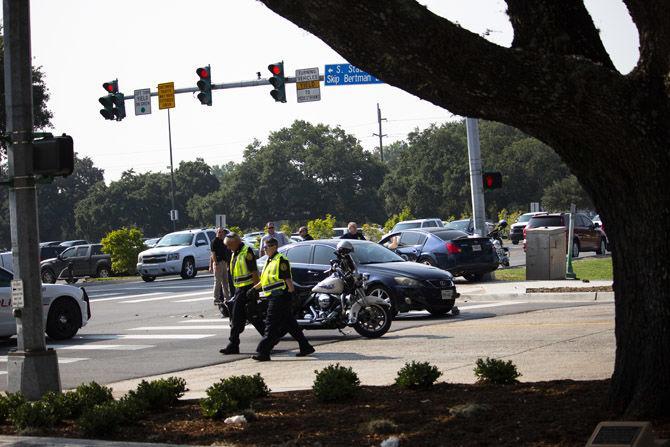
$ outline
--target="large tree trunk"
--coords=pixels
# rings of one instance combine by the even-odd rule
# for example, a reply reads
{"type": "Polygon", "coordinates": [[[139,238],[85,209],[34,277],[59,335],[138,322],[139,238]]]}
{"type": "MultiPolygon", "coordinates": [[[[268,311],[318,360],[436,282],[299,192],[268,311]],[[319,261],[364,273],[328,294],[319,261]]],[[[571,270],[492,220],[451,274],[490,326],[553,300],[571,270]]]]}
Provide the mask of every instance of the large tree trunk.
{"type": "Polygon", "coordinates": [[[617,352],[611,392],[612,404],[632,417],[658,416],[670,413],[670,244],[664,227],[670,222],[670,194],[665,187],[670,165],[670,8],[665,0],[623,0],[639,32],[641,53],[637,68],[626,76],[616,71],[582,0],[505,0],[515,34],[512,48],[502,48],[433,13],[415,1],[395,0],[357,2],[261,0],[272,10],[318,36],[350,62],[391,84],[460,115],[500,121],[518,128],[552,146],[570,168],[590,195],[601,215],[613,247],[617,352]]]}

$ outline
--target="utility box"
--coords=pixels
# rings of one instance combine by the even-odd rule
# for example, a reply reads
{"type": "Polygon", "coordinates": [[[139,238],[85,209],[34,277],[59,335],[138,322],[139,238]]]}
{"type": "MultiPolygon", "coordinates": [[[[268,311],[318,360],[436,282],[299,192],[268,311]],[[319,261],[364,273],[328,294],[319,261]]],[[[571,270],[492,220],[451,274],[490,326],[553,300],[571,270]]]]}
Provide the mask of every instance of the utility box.
{"type": "Polygon", "coordinates": [[[527,248],[526,253],[526,280],[561,280],[566,278],[566,235],[567,229],[564,227],[542,227],[527,230],[526,243],[527,248]]]}

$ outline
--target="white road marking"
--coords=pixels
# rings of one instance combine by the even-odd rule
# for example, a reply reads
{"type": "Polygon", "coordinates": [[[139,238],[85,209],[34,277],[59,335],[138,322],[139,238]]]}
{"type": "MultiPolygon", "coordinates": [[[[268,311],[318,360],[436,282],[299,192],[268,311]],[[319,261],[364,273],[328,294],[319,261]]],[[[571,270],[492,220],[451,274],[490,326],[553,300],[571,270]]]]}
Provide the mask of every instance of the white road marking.
{"type": "MultiPolygon", "coordinates": [[[[82,361],[91,360],[88,358],[58,358],[58,363],[61,364],[67,364],[82,361]]],[[[8,360],[8,356],[0,356],[0,362],[7,362],[8,360]]]]}
{"type": "Polygon", "coordinates": [[[132,351],[146,349],[155,347],[155,345],[113,345],[91,344],[86,344],[84,345],[49,345],[49,347],[54,349],[61,350],[102,350],[109,351],[107,350],[122,351],[132,351]]]}
{"type": "Polygon", "coordinates": [[[162,293],[160,292],[156,292],[152,293],[143,294],[129,295],[124,295],[107,298],[96,299],[95,297],[91,297],[91,302],[97,302],[112,301],[123,300],[133,298],[152,296],[158,295],[162,295],[162,293]]]}
{"type": "Polygon", "coordinates": [[[176,303],[186,303],[203,301],[212,300],[213,302],[213,297],[211,296],[205,296],[207,297],[198,298],[194,298],[181,300],[173,301],[176,303]]]}
{"type": "Polygon", "coordinates": [[[111,296],[120,295],[123,293],[118,291],[110,293],[94,294],[94,292],[89,292],[87,291],[89,298],[94,298],[111,296]]]}
{"type": "Polygon", "coordinates": [[[228,325],[195,325],[191,326],[152,326],[139,327],[128,329],[134,331],[140,331],[163,330],[213,330],[228,329],[231,327],[228,325]]]}
{"type": "Polygon", "coordinates": [[[128,339],[149,340],[171,340],[201,339],[215,336],[215,334],[152,334],[154,335],[146,334],[126,334],[112,335],[93,334],[89,335],[85,335],[76,339],[89,340],[124,340],[128,339]]]}
{"type": "Polygon", "coordinates": [[[206,293],[209,294],[209,291],[202,292],[196,292],[184,294],[174,294],[170,293],[166,294],[160,294],[163,296],[148,298],[143,298],[126,301],[121,301],[121,304],[130,304],[156,301],[172,299],[179,298],[183,297],[196,296],[196,295],[201,296],[206,293]]]}
{"type": "Polygon", "coordinates": [[[520,304],[524,304],[527,302],[513,301],[501,301],[501,302],[481,304],[474,305],[456,306],[461,310],[467,310],[487,308],[498,307],[512,305],[520,304]]]}
{"type": "Polygon", "coordinates": [[[206,319],[202,318],[204,319],[192,319],[181,321],[178,322],[181,324],[189,324],[210,323],[220,323],[228,325],[229,324],[229,320],[228,318],[222,319],[224,318],[214,319],[206,319]]]}

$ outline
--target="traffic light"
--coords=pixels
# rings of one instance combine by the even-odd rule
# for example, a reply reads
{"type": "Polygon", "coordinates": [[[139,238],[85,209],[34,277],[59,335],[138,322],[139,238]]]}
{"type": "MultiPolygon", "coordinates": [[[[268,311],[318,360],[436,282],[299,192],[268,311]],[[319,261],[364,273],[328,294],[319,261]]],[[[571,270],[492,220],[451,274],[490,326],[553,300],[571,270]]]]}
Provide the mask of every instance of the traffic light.
{"type": "Polygon", "coordinates": [[[211,73],[210,64],[209,66],[197,68],[196,73],[200,78],[197,83],[197,87],[199,88],[200,92],[197,96],[202,105],[212,106],[212,92],[211,73]]]}
{"type": "Polygon", "coordinates": [[[276,102],[286,103],[286,98],[285,81],[283,61],[277,63],[268,65],[268,69],[273,75],[269,80],[270,84],[275,88],[270,93],[276,102]]]}
{"type": "Polygon", "coordinates": [[[45,134],[42,138],[34,140],[32,144],[33,150],[33,174],[45,176],[45,177],[68,176],[74,171],[74,158],[73,141],[72,137],[65,135],[55,137],[51,134],[45,134]]]}
{"type": "Polygon", "coordinates": [[[499,172],[484,172],[482,178],[483,176],[483,186],[484,190],[488,190],[500,188],[502,187],[502,174],[499,172]]]}
{"type": "Polygon", "coordinates": [[[100,110],[101,115],[108,120],[115,120],[120,121],[126,116],[125,109],[124,94],[119,92],[118,87],[118,80],[115,80],[103,83],[103,87],[108,93],[109,95],[99,98],[99,102],[103,105],[103,109],[100,110]]]}

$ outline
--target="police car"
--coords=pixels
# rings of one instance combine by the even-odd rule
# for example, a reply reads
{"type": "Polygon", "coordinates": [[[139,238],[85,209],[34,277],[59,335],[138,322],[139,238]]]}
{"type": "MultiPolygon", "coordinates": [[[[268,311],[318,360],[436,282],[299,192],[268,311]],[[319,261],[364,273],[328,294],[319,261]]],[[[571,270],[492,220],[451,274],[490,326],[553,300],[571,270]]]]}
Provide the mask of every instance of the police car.
{"type": "MultiPolygon", "coordinates": [[[[45,326],[45,331],[50,338],[56,340],[70,339],[77,333],[80,328],[86,325],[91,316],[90,302],[86,292],[83,288],[79,288],[67,285],[42,284],[42,297],[45,326]]],[[[7,338],[16,334],[16,321],[13,315],[11,292],[11,282],[14,275],[9,271],[0,267],[0,338],[7,338]]]]}

